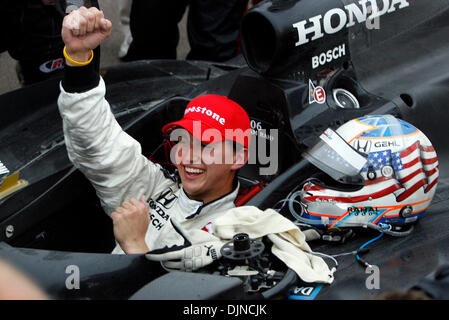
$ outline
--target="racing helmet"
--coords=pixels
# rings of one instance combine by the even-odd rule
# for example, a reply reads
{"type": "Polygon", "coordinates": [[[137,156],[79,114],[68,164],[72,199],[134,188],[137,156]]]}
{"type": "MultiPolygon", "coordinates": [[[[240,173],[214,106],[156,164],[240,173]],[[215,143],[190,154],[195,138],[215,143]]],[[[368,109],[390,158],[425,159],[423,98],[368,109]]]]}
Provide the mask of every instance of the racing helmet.
{"type": "Polygon", "coordinates": [[[329,128],[320,137],[317,143],[302,155],[318,169],[318,173],[303,182],[301,190],[296,192],[296,200],[299,196],[300,210],[293,210],[292,201],[289,206],[290,211],[297,220],[312,225],[332,228],[366,226],[387,226],[398,230],[415,222],[421,218],[430,204],[436,190],[439,173],[439,167],[436,152],[428,138],[418,129],[409,123],[389,115],[371,115],[348,121],[335,131],[329,128]]]}

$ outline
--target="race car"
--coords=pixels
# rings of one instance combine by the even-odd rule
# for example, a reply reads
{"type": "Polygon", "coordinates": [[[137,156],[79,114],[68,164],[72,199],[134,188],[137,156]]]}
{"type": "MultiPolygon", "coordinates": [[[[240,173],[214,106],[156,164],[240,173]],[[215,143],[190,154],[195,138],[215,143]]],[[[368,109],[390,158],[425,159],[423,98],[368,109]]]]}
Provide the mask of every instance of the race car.
{"type": "Polygon", "coordinates": [[[270,243],[236,235],[228,257],[198,272],[169,272],[143,255],[110,255],[115,243],[110,219],[104,212],[92,186],[68,159],[58,110],[59,80],[50,80],[0,96],[0,104],[3,115],[0,119],[0,256],[30,275],[39,286],[55,299],[225,299],[266,298],[313,299],[364,299],[394,290],[408,290],[447,262],[449,233],[445,229],[449,211],[448,148],[445,142],[448,97],[449,49],[447,44],[449,7],[448,1],[402,0],[364,1],[342,0],[265,0],[250,9],[242,20],[240,34],[242,55],[226,63],[157,60],[126,63],[100,70],[107,87],[106,97],[118,121],[127,132],[141,143],[143,154],[172,170],[167,156],[169,146],[164,141],[161,131],[162,124],[181,118],[187,103],[199,94],[210,93],[225,95],[243,105],[250,117],[255,141],[253,153],[263,155],[251,160],[238,174],[242,189],[236,205],[250,205],[262,209],[273,208],[305,230],[313,230],[318,237],[309,244],[336,270],[333,284],[306,283],[269,252],[270,243]],[[310,193],[324,191],[309,178],[325,180],[328,189],[340,190],[342,185],[353,187],[348,192],[358,191],[374,175],[388,181],[400,168],[386,162],[378,169],[366,165],[375,152],[389,150],[391,154],[405,150],[396,137],[417,136],[423,133],[426,139],[419,140],[438,162],[430,159],[426,184],[410,188],[404,178],[397,178],[395,200],[401,203],[398,212],[384,210],[389,204],[362,205],[358,202],[347,202],[342,213],[336,213],[329,208],[336,203],[336,196],[311,198],[310,193]],[[340,144],[351,157],[348,166],[362,160],[356,174],[333,176],[336,165],[316,154],[323,144],[330,147],[340,144]],[[405,210],[403,188],[422,192],[426,206],[405,210]],[[363,132],[351,139],[344,132],[355,123],[370,127],[370,133],[363,132]],[[380,130],[385,125],[401,129],[399,134],[380,130]],[[323,212],[313,211],[313,201],[318,202],[323,212]],[[237,257],[244,251],[250,255],[243,259],[237,257]]]}

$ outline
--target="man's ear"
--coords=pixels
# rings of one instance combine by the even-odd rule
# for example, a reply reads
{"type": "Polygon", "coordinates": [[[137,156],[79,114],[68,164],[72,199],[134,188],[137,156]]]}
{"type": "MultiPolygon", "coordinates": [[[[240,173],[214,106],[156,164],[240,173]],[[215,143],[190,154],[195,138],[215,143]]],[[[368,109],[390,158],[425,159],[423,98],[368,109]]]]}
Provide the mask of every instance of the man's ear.
{"type": "Polygon", "coordinates": [[[249,155],[249,152],[247,148],[243,148],[239,150],[234,152],[234,160],[231,170],[237,170],[244,166],[247,163],[249,155]]]}

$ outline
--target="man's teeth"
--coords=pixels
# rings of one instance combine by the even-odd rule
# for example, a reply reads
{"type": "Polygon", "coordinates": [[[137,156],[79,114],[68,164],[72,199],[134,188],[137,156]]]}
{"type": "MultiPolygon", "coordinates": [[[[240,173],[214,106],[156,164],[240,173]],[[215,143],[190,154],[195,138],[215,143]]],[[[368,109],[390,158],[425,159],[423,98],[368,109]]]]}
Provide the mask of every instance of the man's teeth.
{"type": "Polygon", "coordinates": [[[186,172],[189,173],[200,174],[204,172],[204,170],[193,168],[185,167],[186,172]]]}

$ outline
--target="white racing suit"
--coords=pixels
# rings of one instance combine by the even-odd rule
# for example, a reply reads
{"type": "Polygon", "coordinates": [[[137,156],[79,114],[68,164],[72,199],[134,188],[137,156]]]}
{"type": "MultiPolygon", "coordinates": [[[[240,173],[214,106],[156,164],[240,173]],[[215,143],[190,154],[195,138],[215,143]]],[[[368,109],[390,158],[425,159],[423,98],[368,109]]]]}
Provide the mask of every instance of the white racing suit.
{"type": "MultiPolygon", "coordinates": [[[[199,230],[203,229],[202,240],[207,241],[208,236],[216,239],[206,232],[211,230],[211,225],[215,219],[228,209],[235,207],[234,203],[238,190],[238,186],[230,193],[214,201],[204,205],[201,201],[189,199],[175,177],[171,175],[159,165],[148,160],[146,156],[141,154],[141,147],[139,143],[122,130],[110,109],[110,105],[105,99],[105,84],[101,77],[98,86],[82,93],[70,93],[65,91],[62,84],[58,105],[63,121],[64,136],[69,158],[74,164],[88,179],[93,185],[105,211],[109,215],[124,202],[133,197],[137,199],[144,195],[149,203],[151,219],[146,235],[145,241],[150,250],[183,245],[184,240],[173,228],[173,224],[169,223],[169,219],[176,219],[177,224],[186,234],[191,230],[199,230]]],[[[124,253],[118,244],[112,253],[124,253]]]]}
{"type": "MultiPolygon", "coordinates": [[[[293,223],[273,210],[269,209],[262,211],[254,207],[245,207],[235,208],[234,202],[238,191],[238,184],[231,193],[206,204],[189,199],[176,179],[160,166],[151,162],[141,152],[141,147],[139,143],[122,130],[110,109],[110,105],[105,99],[105,83],[93,72],[88,73],[90,67],[75,68],[65,67],[66,77],[62,82],[58,105],[63,121],[64,135],[69,158],[93,185],[105,211],[109,215],[125,201],[133,197],[139,199],[143,194],[149,203],[151,219],[145,239],[150,252],[145,255],[149,260],[162,261],[166,269],[190,271],[195,270],[211,263],[221,257],[220,249],[223,244],[231,239],[235,232],[245,232],[254,237],[268,236],[274,243],[272,251],[302,278],[310,282],[316,281],[330,284],[333,280],[333,274],[322,258],[312,255],[305,236],[293,223]],[[217,230],[215,236],[213,228],[215,221],[217,230]]],[[[124,253],[118,244],[112,253],[124,253]]]]}

